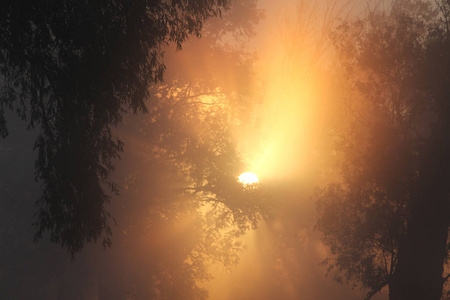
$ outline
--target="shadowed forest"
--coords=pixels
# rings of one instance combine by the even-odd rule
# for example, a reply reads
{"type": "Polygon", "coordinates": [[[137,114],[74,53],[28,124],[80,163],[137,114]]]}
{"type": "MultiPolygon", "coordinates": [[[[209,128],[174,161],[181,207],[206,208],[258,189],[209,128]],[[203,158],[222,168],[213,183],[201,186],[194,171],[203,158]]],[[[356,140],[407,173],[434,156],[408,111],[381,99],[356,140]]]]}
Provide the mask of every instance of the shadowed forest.
{"type": "Polygon", "coordinates": [[[278,0],[2,0],[0,14],[0,299],[23,300],[322,300],[450,300],[450,0],[278,0]]]}

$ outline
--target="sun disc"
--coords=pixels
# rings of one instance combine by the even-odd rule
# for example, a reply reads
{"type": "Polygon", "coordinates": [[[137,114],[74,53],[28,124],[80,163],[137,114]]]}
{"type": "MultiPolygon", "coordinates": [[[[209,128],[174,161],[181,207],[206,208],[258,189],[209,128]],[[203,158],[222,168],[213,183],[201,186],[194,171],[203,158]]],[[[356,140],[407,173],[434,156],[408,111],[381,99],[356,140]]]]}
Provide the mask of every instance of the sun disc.
{"type": "Polygon", "coordinates": [[[238,178],[239,182],[240,182],[245,185],[250,185],[254,184],[259,183],[259,179],[258,179],[257,175],[251,172],[244,172],[246,173],[242,173],[238,178]]]}

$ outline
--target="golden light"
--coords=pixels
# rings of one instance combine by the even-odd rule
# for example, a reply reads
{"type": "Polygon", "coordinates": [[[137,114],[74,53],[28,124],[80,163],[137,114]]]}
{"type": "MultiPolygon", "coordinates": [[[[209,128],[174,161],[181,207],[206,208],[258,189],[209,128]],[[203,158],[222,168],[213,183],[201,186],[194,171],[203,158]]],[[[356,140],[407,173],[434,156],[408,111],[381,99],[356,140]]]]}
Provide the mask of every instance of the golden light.
{"type": "Polygon", "coordinates": [[[328,139],[323,134],[329,124],[334,124],[332,118],[337,111],[341,111],[336,96],[337,92],[333,90],[336,76],[329,72],[329,65],[333,59],[332,48],[328,43],[330,39],[323,36],[329,29],[322,26],[332,26],[331,20],[335,18],[330,15],[321,15],[322,10],[335,14],[328,4],[335,1],[305,1],[292,1],[288,8],[278,15],[271,15],[275,18],[286,19],[286,28],[281,32],[279,26],[274,26],[278,19],[273,19],[273,23],[267,26],[267,31],[262,35],[258,45],[258,54],[261,58],[256,67],[261,77],[264,87],[263,93],[257,95],[259,103],[254,109],[255,119],[253,127],[235,133],[239,141],[240,152],[246,166],[265,180],[288,180],[301,177],[315,171],[318,154],[322,151],[322,143],[328,139]]]}
{"type": "Polygon", "coordinates": [[[240,182],[244,185],[251,185],[259,183],[259,179],[258,179],[257,175],[251,172],[244,172],[246,173],[242,173],[238,178],[239,182],[240,182]]]}

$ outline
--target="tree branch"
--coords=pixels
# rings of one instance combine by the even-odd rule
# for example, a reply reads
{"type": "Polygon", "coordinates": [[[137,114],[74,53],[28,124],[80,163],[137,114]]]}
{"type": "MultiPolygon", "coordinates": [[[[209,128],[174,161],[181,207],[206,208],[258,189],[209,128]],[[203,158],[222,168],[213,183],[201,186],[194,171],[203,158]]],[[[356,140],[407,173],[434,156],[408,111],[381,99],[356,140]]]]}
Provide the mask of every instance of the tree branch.
{"type": "Polygon", "coordinates": [[[376,293],[380,292],[382,288],[389,284],[389,278],[388,278],[373,289],[368,293],[366,295],[364,299],[364,300],[368,300],[372,298],[376,293]]]}

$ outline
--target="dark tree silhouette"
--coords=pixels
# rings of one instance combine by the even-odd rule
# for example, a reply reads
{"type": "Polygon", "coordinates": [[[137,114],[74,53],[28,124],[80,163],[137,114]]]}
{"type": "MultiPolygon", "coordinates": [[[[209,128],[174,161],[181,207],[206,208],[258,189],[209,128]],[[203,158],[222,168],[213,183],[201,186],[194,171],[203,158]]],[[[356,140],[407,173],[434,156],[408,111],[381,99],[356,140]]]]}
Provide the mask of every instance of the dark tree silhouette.
{"type": "Polygon", "coordinates": [[[108,222],[109,214],[105,206],[110,198],[106,188],[117,194],[117,187],[109,178],[109,173],[114,169],[113,160],[118,158],[123,146],[122,142],[111,135],[110,126],[118,124],[126,111],[146,111],[145,101],[149,85],[162,81],[164,68],[162,48],[170,42],[176,43],[179,49],[190,33],[200,36],[201,25],[208,17],[218,15],[228,4],[228,0],[171,1],[121,0],[99,1],[44,1],[3,1],[0,13],[0,70],[2,75],[0,97],[0,133],[4,138],[8,133],[4,114],[7,109],[15,110],[20,117],[28,122],[30,128],[39,127],[39,134],[34,147],[39,152],[36,164],[36,177],[44,186],[42,194],[37,203],[38,211],[36,215],[37,239],[41,238],[44,232],[50,231],[52,241],[64,245],[72,255],[80,250],[85,243],[101,238],[105,246],[110,244],[111,229],[108,222]]]}
{"type": "Polygon", "coordinates": [[[450,220],[450,120],[450,62],[449,1],[437,1],[435,5],[424,1],[397,1],[386,11],[375,9],[369,12],[365,18],[342,24],[335,33],[334,40],[347,77],[352,85],[350,112],[353,119],[350,129],[341,137],[339,146],[343,154],[342,183],[330,185],[317,193],[320,217],[316,227],[323,233],[323,241],[329,245],[334,256],[325,262],[336,279],[360,283],[369,290],[366,299],[370,298],[385,286],[389,286],[390,299],[441,299],[444,281],[443,275],[444,265],[448,258],[448,232],[450,220]]]}
{"type": "Polygon", "coordinates": [[[117,132],[126,145],[124,156],[114,173],[118,185],[123,186],[120,199],[112,203],[111,213],[118,219],[113,240],[114,246],[99,258],[99,266],[91,272],[98,272],[100,299],[126,299],[131,295],[140,299],[207,299],[207,292],[199,283],[212,279],[209,267],[212,262],[228,269],[236,265],[241,247],[238,238],[249,226],[255,225],[260,218],[262,203],[257,190],[245,190],[235,177],[243,171],[233,135],[236,124],[247,117],[251,107],[252,75],[253,57],[246,52],[239,40],[247,38],[260,17],[256,0],[245,0],[235,4],[219,18],[209,19],[204,25],[201,39],[190,41],[183,46],[183,51],[176,53],[174,47],[167,48],[165,58],[167,69],[165,81],[149,88],[149,113],[126,117],[117,132]]]}

